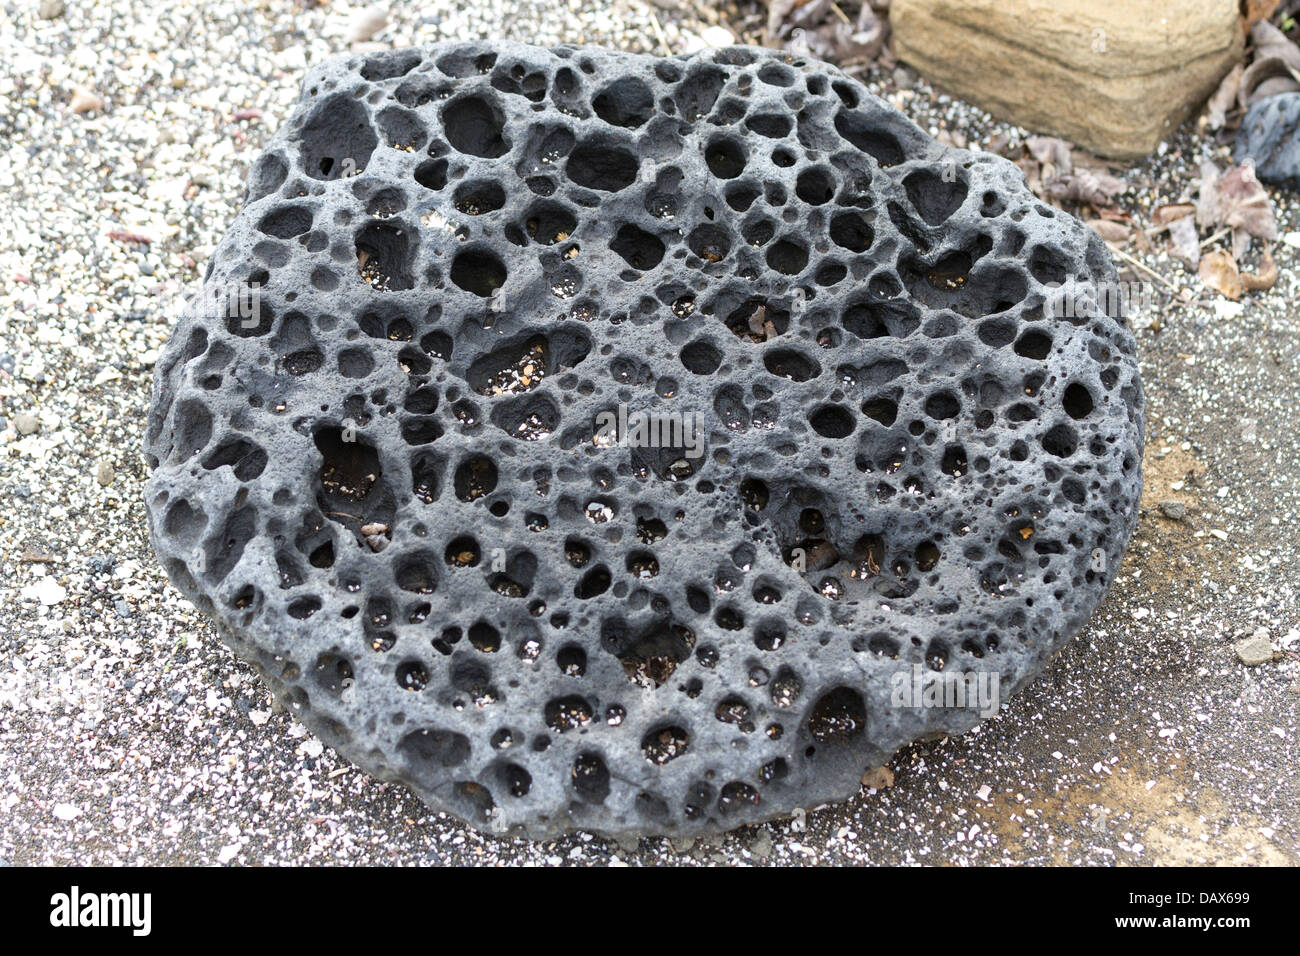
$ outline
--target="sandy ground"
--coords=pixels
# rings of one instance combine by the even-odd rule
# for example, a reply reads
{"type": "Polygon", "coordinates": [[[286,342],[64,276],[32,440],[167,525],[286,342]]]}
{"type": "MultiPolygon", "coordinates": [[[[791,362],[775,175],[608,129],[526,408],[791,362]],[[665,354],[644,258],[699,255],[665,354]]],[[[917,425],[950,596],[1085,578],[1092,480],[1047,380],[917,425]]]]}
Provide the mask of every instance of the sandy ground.
{"type": "MultiPolygon", "coordinates": [[[[429,811],[402,787],[374,782],[324,748],[286,715],[165,579],[148,548],[140,493],[145,474],[140,448],[153,360],[211,248],[236,213],[248,164],[285,114],[304,65],[343,48],[347,9],[293,3],[70,2],[61,19],[38,20],[36,0],[4,0],[0,20],[0,500],[0,860],[11,863],[418,863],[794,863],[1075,864],[1300,863],[1300,603],[1298,592],[1300,318],[1296,314],[1300,213],[1293,195],[1273,193],[1284,241],[1274,250],[1282,277],[1274,289],[1228,306],[1162,253],[1142,257],[1167,282],[1137,324],[1149,413],[1143,516],[1116,585],[1088,624],[1037,683],[970,735],[906,749],[892,761],[893,786],[705,842],[614,844],[582,833],[548,844],[492,839],[429,811]],[[75,85],[92,87],[106,107],[77,116],[66,108],[75,85]],[[1233,645],[1248,637],[1267,642],[1272,660],[1247,667],[1233,645]],[[1157,506],[1182,501],[1187,516],[1175,521],[1157,506]]],[[[633,3],[476,4],[468,16],[441,0],[399,13],[380,43],[502,34],[653,50],[660,42],[645,6],[633,3]]],[[[1186,128],[1158,156],[1127,171],[1126,207],[1143,212],[1183,194],[1210,148],[1186,128]]],[[[889,76],[874,87],[933,133],[961,128],[975,147],[1006,127],[921,85],[899,92],[889,76]]],[[[665,13],[660,22],[675,51],[689,42],[665,13]]]]}

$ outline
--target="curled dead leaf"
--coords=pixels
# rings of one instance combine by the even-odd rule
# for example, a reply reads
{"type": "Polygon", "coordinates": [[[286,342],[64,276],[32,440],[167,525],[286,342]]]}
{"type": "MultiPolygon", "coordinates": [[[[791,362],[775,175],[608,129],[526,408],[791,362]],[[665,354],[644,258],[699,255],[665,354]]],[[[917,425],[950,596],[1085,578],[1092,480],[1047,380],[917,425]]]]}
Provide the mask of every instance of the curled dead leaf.
{"type": "Polygon", "coordinates": [[[1197,225],[1204,230],[1217,230],[1225,227],[1254,237],[1272,241],[1277,238],[1277,226],[1270,199],[1255,175],[1253,160],[1248,160],[1239,166],[1234,166],[1221,173],[1215,164],[1208,161],[1202,164],[1200,190],[1196,210],[1197,225]]]}
{"type": "Polygon", "coordinates": [[[1123,180],[1109,174],[1080,169],[1068,174],[1055,176],[1044,184],[1045,193],[1049,198],[1058,202],[1073,202],[1087,204],[1100,209],[1114,204],[1115,197],[1125,189],[1126,185],[1123,180]]]}
{"type": "Polygon", "coordinates": [[[767,32],[770,38],[776,38],[782,27],[792,18],[795,11],[807,5],[811,0],[769,0],[768,7],[767,32]]]}
{"type": "Polygon", "coordinates": [[[1171,246],[1174,255],[1190,268],[1198,266],[1200,256],[1199,237],[1193,216],[1185,216],[1171,222],[1168,227],[1171,246]]]}
{"type": "Polygon", "coordinates": [[[1241,273],[1241,281],[1244,288],[1251,291],[1262,291],[1272,288],[1278,278],[1278,268],[1271,254],[1271,250],[1267,246],[1254,273],[1246,272],[1241,273]]]}
{"type": "Polygon", "coordinates": [[[1269,19],[1280,5],[1280,0],[1242,0],[1241,9],[1243,30],[1249,31],[1253,25],[1259,21],[1269,19]]]}
{"type": "Polygon", "coordinates": [[[1066,174],[1072,171],[1071,144],[1059,138],[1042,136],[1037,136],[1026,139],[1026,146],[1030,154],[1044,167],[1043,174],[1045,179],[1057,173],[1066,174]]]}
{"type": "Polygon", "coordinates": [[[1300,48],[1281,31],[1266,20],[1261,20],[1252,26],[1250,34],[1254,60],[1243,71],[1238,90],[1237,105],[1244,109],[1268,95],[1300,89],[1300,48]]]}
{"type": "Polygon", "coordinates": [[[991,137],[985,147],[985,151],[997,155],[1006,155],[1006,151],[1011,142],[1011,138],[1009,134],[1005,132],[998,132],[991,137]]]}
{"type": "Polygon", "coordinates": [[[883,64],[890,59],[886,45],[889,29],[887,17],[877,14],[869,4],[862,4],[855,18],[850,19],[840,6],[831,0],[769,0],[767,34],[770,42],[798,55],[810,55],[833,62],[842,67],[878,60],[883,64]]]}
{"type": "Polygon", "coordinates": [[[1088,219],[1085,223],[1095,231],[1108,243],[1122,244],[1128,241],[1132,233],[1130,227],[1122,222],[1106,219],[1088,219]]]}
{"type": "Polygon", "coordinates": [[[1228,298],[1236,300],[1242,295],[1244,287],[1235,259],[1226,250],[1212,250],[1201,258],[1197,274],[1206,285],[1228,298]]]}
{"type": "Polygon", "coordinates": [[[1208,100],[1206,108],[1208,126],[1212,130],[1221,129],[1228,124],[1227,116],[1237,105],[1238,96],[1245,65],[1239,62],[1223,79],[1216,91],[1208,100]]]}
{"type": "Polygon", "coordinates": [[[1158,227],[1166,227],[1173,222],[1194,214],[1197,207],[1191,203],[1173,203],[1159,206],[1155,209],[1152,215],[1153,224],[1158,227]]]}

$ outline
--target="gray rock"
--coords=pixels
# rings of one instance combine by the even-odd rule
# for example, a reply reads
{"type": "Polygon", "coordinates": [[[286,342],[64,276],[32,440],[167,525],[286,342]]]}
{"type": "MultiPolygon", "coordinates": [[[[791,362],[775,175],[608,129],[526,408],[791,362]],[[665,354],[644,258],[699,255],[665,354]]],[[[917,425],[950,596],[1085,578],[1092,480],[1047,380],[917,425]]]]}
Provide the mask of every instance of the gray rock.
{"type": "Polygon", "coordinates": [[[977,707],[923,708],[895,698],[915,674],[981,670],[999,679],[1004,698],[1039,672],[1103,597],[1137,516],[1144,410],[1132,335],[1114,309],[1049,309],[1057,282],[1096,295],[1117,281],[1103,242],[1072,217],[1038,203],[1006,160],[942,147],[855,81],[825,65],[743,46],[669,60],[588,49],[451,43],[329,61],[309,72],[295,110],[251,170],[246,205],[208,264],[203,294],[187,308],[158,362],[147,434],[149,523],[161,565],[301,720],[348,759],[489,831],[546,836],[574,827],[616,835],[703,835],[855,794],[861,775],[922,734],[959,734],[978,722],[977,707]],[[666,446],[639,447],[617,423],[618,412],[699,415],[701,446],[680,431],[666,446]]]}
{"type": "Polygon", "coordinates": [[[1234,646],[1234,650],[1242,663],[1248,666],[1254,666],[1266,663],[1272,660],[1273,650],[1268,635],[1266,631],[1257,631],[1249,637],[1238,642],[1234,646]]]}
{"type": "Polygon", "coordinates": [[[1180,521],[1185,518],[1187,509],[1185,503],[1176,499],[1167,499],[1159,502],[1158,509],[1163,516],[1171,520],[1180,521]]]}
{"type": "Polygon", "coordinates": [[[1260,180],[1293,188],[1300,187],[1300,91],[1276,94],[1258,101],[1248,110],[1237,133],[1234,158],[1238,164],[1249,158],[1254,160],[1257,175],[1260,180]]]}
{"type": "Polygon", "coordinates": [[[41,424],[37,416],[26,413],[20,413],[14,416],[14,425],[19,434],[25,436],[37,433],[40,431],[41,424]]]}
{"type": "Polygon", "coordinates": [[[38,11],[38,16],[42,19],[49,20],[56,19],[62,16],[65,10],[65,4],[64,0],[40,0],[38,11]]]}

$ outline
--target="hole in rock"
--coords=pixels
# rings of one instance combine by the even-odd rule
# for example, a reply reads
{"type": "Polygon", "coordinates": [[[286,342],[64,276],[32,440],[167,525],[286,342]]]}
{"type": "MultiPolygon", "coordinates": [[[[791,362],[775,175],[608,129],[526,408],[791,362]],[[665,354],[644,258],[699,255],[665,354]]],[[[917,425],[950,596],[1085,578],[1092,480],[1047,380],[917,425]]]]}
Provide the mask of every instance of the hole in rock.
{"type": "Polygon", "coordinates": [[[503,135],[504,117],[498,107],[484,95],[467,95],[454,100],[445,106],[442,112],[442,124],[450,146],[459,152],[479,157],[492,158],[501,156],[507,152],[509,146],[503,135]]]}
{"type": "Polygon", "coordinates": [[[604,87],[593,99],[592,106],[597,116],[607,124],[628,128],[635,128],[644,124],[653,113],[653,99],[650,90],[641,80],[629,77],[617,80],[604,87]]]}

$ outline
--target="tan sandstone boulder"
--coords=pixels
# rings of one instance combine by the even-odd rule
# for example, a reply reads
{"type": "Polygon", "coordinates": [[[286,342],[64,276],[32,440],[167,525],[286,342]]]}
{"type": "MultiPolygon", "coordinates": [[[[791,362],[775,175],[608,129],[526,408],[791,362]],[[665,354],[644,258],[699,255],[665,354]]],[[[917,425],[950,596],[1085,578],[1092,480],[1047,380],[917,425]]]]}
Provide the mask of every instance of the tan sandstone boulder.
{"type": "Polygon", "coordinates": [[[890,15],[896,54],[938,86],[1032,131],[1056,134],[1098,154],[1118,158],[1135,158],[1151,152],[1212,92],[1225,73],[1241,58],[1243,43],[1237,0],[934,0],[893,0],[890,15]]]}

